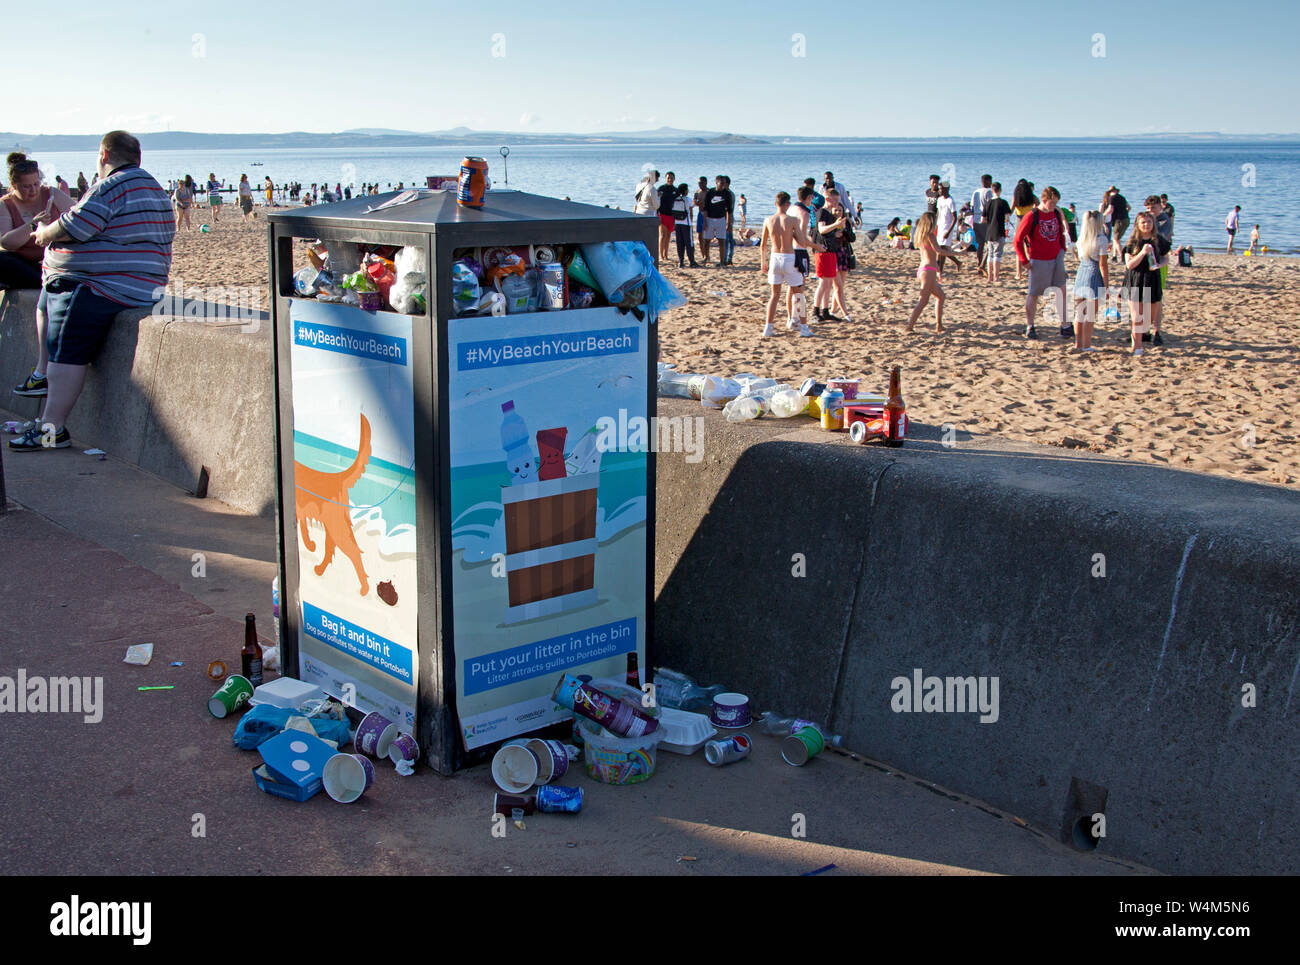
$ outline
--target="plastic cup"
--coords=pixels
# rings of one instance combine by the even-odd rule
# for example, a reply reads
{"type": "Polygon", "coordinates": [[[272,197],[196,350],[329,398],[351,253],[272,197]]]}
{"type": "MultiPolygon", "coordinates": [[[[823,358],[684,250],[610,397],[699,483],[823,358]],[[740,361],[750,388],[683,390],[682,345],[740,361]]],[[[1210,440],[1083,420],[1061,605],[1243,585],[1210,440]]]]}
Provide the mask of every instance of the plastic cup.
{"type": "Polygon", "coordinates": [[[809,760],[822,752],[824,748],[824,740],[820,732],[815,727],[804,727],[785,739],[782,744],[782,756],[787,763],[793,766],[802,766],[809,760]]]}
{"type": "Polygon", "coordinates": [[[397,738],[398,732],[396,724],[381,714],[373,711],[363,719],[354,736],[354,744],[358,752],[377,757],[387,757],[391,743],[397,738]]]}
{"type": "Polygon", "coordinates": [[[325,790],[332,799],[340,803],[351,803],[360,798],[373,784],[375,773],[373,765],[368,758],[360,754],[345,754],[341,753],[333,756],[327,761],[322,773],[322,783],[325,790]]]}
{"type": "Polygon", "coordinates": [[[539,762],[538,784],[545,784],[561,779],[568,769],[569,759],[565,747],[560,741],[552,740],[532,739],[525,744],[539,762]]]}
{"type": "Polygon", "coordinates": [[[419,756],[419,746],[412,736],[404,733],[398,735],[389,746],[387,756],[395,764],[405,761],[413,763],[417,761],[419,756]]]}
{"type": "Polygon", "coordinates": [[[231,674],[209,700],[208,709],[214,717],[221,719],[246,706],[253,693],[253,686],[248,679],[240,675],[231,674]]]}
{"type": "Polygon", "coordinates": [[[494,780],[499,788],[509,794],[522,794],[533,786],[538,780],[540,765],[537,757],[529,747],[523,744],[508,744],[499,749],[493,759],[491,769],[494,780]]]}

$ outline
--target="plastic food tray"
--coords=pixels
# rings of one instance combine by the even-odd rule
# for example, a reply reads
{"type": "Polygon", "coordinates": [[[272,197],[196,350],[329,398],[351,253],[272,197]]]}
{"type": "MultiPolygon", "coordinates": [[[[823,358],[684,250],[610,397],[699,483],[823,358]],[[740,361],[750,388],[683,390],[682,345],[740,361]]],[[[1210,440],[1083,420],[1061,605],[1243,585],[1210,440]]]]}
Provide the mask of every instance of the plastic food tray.
{"type": "Polygon", "coordinates": [[[296,709],[302,707],[310,700],[321,698],[325,695],[319,686],[288,677],[279,677],[256,688],[248,703],[253,706],[264,703],[287,709],[296,709]]]}
{"type": "Polygon", "coordinates": [[[679,754],[690,755],[701,749],[707,741],[718,733],[716,728],[705,714],[700,714],[662,706],[660,720],[661,724],[667,731],[666,738],[659,744],[660,749],[679,754]]]}

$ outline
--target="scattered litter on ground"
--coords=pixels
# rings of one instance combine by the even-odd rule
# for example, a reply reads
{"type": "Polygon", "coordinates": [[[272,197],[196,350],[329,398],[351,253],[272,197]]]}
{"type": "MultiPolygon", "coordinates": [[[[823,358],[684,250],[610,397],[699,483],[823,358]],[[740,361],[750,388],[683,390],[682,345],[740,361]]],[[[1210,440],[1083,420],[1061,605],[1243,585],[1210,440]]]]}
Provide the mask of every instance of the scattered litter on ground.
{"type": "Polygon", "coordinates": [[[146,644],[133,645],[128,648],[124,661],[129,664],[143,666],[149,664],[152,658],[154,645],[151,642],[146,644]]]}
{"type": "Polygon", "coordinates": [[[83,451],[84,455],[99,456],[106,455],[106,451],[98,448],[91,448],[83,451]]]}
{"type": "Polygon", "coordinates": [[[171,690],[175,689],[173,685],[161,685],[157,686],[140,686],[136,689],[139,691],[148,691],[171,690]]]}

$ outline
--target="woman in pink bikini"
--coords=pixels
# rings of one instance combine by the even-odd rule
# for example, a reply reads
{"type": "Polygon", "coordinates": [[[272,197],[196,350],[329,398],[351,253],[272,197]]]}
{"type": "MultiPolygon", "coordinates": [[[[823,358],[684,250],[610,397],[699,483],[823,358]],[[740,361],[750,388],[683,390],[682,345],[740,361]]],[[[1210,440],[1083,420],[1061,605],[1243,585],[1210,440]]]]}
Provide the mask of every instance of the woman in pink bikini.
{"type": "Polygon", "coordinates": [[[939,250],[936,237],[936,215],[927,211],[919,220],[912,236],[916,248],[920,251],[921,259],[916,275],[921,284],[920,296],[911,313],[907,328],[908,332],[912,331],[917,320],[933,294],[935,301],[936,332],[942,332],[942,319],[945,294],[939,282],[938,273],[939,250]]]}

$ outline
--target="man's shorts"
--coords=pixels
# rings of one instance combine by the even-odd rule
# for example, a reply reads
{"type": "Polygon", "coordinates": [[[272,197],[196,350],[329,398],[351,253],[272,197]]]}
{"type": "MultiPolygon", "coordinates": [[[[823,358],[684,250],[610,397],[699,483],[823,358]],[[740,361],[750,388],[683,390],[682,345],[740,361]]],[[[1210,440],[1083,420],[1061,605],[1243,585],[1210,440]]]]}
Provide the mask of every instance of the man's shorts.
{"type": "Polygon", "coordinates": [[[103,345],[117,314],[124,310],[127,306],[96,294],[87,284],[63,277],[54,277],[45,284],[38,299],[38,310],[43,311],[47,319],[46,338],[50,361],[70,365],[85,365],[94,361],[103,345]]]}
{"type": "Polygon", "coordinates": [[[837,271],[837,257],[835,252],[819,252],[816,257],[816,276],[819,278],[835,278],[837,271]]]}
{"type": "Polygon", "coordinates": [[[1123,236],[1130,223],[1130,219],[1126,218],[1114,220],[1112,227],[1112,237],[1114,241],[1119,242],[1123,240],[1123,236]]]}
{"type": "Polygon", "coordinates": [[[674,216],[670,215],[659,214],[658,216],[662,227],[667,230],[671,230],[674,228],[675,222],[674,216]]]}
{"type": "Polygon", "coordinates": [[[1064,255],[1062,251],[1056,258],[1049,260],[1040,260],[1034,259],[1030,261],[1029,280],[1029,288],[1028,293],[1030,297],[1041,296],[1050,288],[1064,288],[1066,284],[1066,272],[1064,255]]]}
{"type": "Polygon", "coordinates": [[[769,261],[768,280],[770,285],[777,286],[784,284],[793,287],[800,287],[805,279],[796,266],[796,253],[790,253],[771,253],[769,261]]]}
{"type": "Polygon", "coordinates": [[[810,253],[808,249],[796,248],[794,252],[794,269],[803,276],[807,275],[811,272],[810,257],[810,253]]]}
{"type": "Polygon", "coordinates": [[[726,236],[726,218],[714,218],[706,217],[705,222],[705,229],[702,237],[706,240],[715,240],[724,241],[726,236]]]}
{"type": "Polygon", "coordinates": [[[1005,238],[998,238],[996,239],[986,239],[984,243],[984,257],[986,261],[1001,264],[1005,242],[1005,238]]]}

